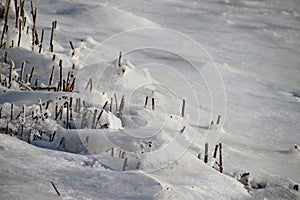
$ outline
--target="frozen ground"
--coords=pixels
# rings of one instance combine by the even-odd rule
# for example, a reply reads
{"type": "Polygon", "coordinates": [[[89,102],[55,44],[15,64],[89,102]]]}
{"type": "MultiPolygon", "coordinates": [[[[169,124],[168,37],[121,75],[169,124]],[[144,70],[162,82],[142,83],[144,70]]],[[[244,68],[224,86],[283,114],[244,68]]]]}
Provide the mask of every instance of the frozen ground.
{"type": "MultiPolygon", "coordinates": [[[[91,113],[98,109],[116,93],[120,104],[121,96],[125,95],[125,119],[121,122],[115,109],[111,112],[106,109],[99,123],[107,125],[109,129],[65,129],[64,119],[57,123],[54,119],[55,102],[63,102],[57,99],[68,93],[20,91],[16,82],[11,89],[0,87],[2,115],[9,116],[10,102],[15,104],[15,116],[19,113],[25,104],[27,111],[39,110],[39,97],[42,102],[50,101],[49,118],[38,124],[33,120],[27,120],[24,126],[26,134],[31,129],[38,130],[42,129],[45,133],[40,141],[29,139],[34,145],[27,144],[27,136],[15,138],[0,133],[0,199],[55,199],[57,196],[50,182],[54,182],[64,199],[297,199],[300,193],[292,189],[300,180],[300,87],[300,34],[300,2],[296,0],[281,1],[277,0],[251,1],[240,0],[206,1],[145,1],[131,0],[127,1],[71,0],[33,1],[38,10],[37,26],[40,34],[41,27],[45,29],[45,42],[42,54],[31,52],[30,36],[23,36],[22,48],[1,50],[1,62],[6,51],[15,64],[15,73],[20,72],[22,61],[27,60],[25,74],[29,74],[31,67],[35,65],[35,79],[47,84],[52,65],[58,66],[58,60],[62,59],[66,70],[71,69],[72,64],[76,65],[75,73],[77,77],[76,93],[71,97],[85,99],[89,111],[83,110],[74,113],[73,126],[78,127],[91,124],[92,117],[84,120],[85,113],[91,113]],[[224,174],[219,173],[212,156],[214,144],[223,143],[223,158],[224,174]],[[58,21],[54,39],[55,62],[52,61],[52,53],[48,51],[51,23],[54,19],[58,21]],[[262,189],[249,188],[236,180],[245,172],[251,172],[251,186],[263,185],[262,189]],[[146,96],[156,98],[156,111],[143,107],[146,96]],[[209,142],[210,165],[203,164],[204,142],[209,142]],[[208,128],[211,120],[215,120],[218,114],[222,114],[221,123],[218,127],[208,128]],[[119,51],[123,51],[124,63],[121,68],[116,67],[119,51]],[[186,113],[184,119],[180,115],[183,97],[187,100],[186,113]],[[122,171],[124,158],[120,158],[119,152],[125,152],[128,159],[126,171],[122,171]],[[89,78],[93,79],[93,92],[84,91],[89,78]],[[71,57],[69,41],[73,41],[76,51],[75,56],[71,57]],[[55,130],[57,135],[51,143],[47,141],[55,130]],[[201,161],[196,157],[201,152],[201,161]],[[111,147],[115,151],[112,157],[111,147]]],[[[11,122],[10,129],[20,132],[19,119],[11,122]]],[[[9,64],[1,63],[1,74],[8,75],[9,64]]],[[[2,117],[0,131],[5,133],[6,121],[2,117]]],[[[30,20],[30,2],[26,1],[25,6],[30,20]]],[[[7,41],[16,36],[11,31],[7,41]]],[[[54,83],[58,80],[58,69],[55,73],[54,83]]],[[[12,2],[11,19],[15,15],[12,2]]],[[[37,111],[38,118],[44,114],[37,111]]]]}

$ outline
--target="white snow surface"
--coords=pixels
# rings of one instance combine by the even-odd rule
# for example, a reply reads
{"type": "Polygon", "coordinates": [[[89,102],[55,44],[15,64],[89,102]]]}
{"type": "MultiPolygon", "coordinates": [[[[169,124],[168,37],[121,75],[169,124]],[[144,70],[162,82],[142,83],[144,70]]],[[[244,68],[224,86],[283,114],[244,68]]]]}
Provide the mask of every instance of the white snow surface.
{"type": "MultiPolygon", "coordinates": [[[[121,1],[81,0],[35,0],[34,4],[38,10],[38,30],[45,29],[45,40],[42,54],[31,51],[30,36],[26,35],[19,48],[7,49],[9,60],[13,60],[15,74],[20,71],[22,61],[26,61],[25,74],[30,74],[31,67],[35,66],[35,78],[43,84],[48,84],[48,79],[53,65],[57,67],[59,59],[63,59],[64,75],[75,63],[77,80],[76,93],[62,93],[43,91],[20,91],[17,82],[13,83],[11,89],[0,87],[0,102],[3,116],[9,116],[11,102],[15,105],[14,115],[18,115],[24,104],[27,112],[39,110],[39,99],[43,102],[50,101],[49,118],[40,123],[30,119],[24,123],[25,134],[32,130],[43,130],[42,140],[34,140],[25,136],[13,137],[0,133],[0,199],[300,199],[300,193],[292,188],[300,182],[300,67],[300,2],[296,0],[281,1],[277,0],[250,1],[246,0],[205,0],[201,1],[183,0],[144,1],[136,0],[121,1]],[[60,102],[63,95],[84,99],[87,108],[74,113],[74,120],[71,125],[78,129],[65,129],[64,117],[58,124],[54,118],[55,102],[60,102]],[[107,100],[109,105],[115,92],[120,103],[122,95],[125,95],[125,117],[121,123],[113,104],[113,113],[105,109],[98,126],[107,125],[107,129],[90,129],[94,111],[98,108],[98,113],[107,100]],[[212,156],[214,144],[223,143],[223,159],[224,173],[220,174],[212,156]],[[55,20],[59,21],[54,38],[54,49],[56,60],[52,61],[53,54],[48,51],[51,23],[55,20]],[[265,186],[259,190],[239,183],[240,175],[250,172],[250,184],[265,186]],[[209,143],[209,164],[203,162],[205,141],[209,143]],[[221,125],[209,128],[211,120],[215,120],[218,114],[222,114],[221,125]],[[84,90],[90,77],[94,80],[93,91],[84,90]],[[181,117],[182,98],[187,100],[185,116],[181,117]],[[122,67],[117,66],[118,51],[123,51],[122,67]],[[69,41],[73,41],[75,48],[75,56],[71,57],[69,41]],[[210,89],[224,87],[225,96],[210,89]],[[217,73],[216,79],[204,78],[211,72],[217,73]],[[50,181],[55,183],[62,196],[57,195],[50,181]],[[120,157],[123,151],[128,162],[123,172],[124,158],[120,157]],[[151,98],[155,98],[155,110],[151,110],[151,98]],[[47,142],[54,131],[57,135],[52,142],[47,142]],[[148,107],[144,108],[145,96],[149,96],[148,107]],[[189,45],[192,40],[201,46],[201,53],[198,45],[189,45]],[[224,98],[225,109],[221,104],[224,98]],[[201,159],[196,158],[201,152],[201,159]]],[[[1,50],[1,73],[7,75],[9,71],[9,65],[2,62],[5,50],[1,50]]],[[[20,119],[16,119],[8,126],[14,131],[20,131],[20,119]]],[[[6,39],[9,43],[17,38],[16,30],[10,30],[6,39]]],[[[0,121],[0,131],[5,134],[6,120],[2,117],[0,121]]],[[[25,1],[28,19],[31,25],[30,2],[25,1]]],[[[58,70],[55,70],[54,82],[58,82],[58,70]]]]}

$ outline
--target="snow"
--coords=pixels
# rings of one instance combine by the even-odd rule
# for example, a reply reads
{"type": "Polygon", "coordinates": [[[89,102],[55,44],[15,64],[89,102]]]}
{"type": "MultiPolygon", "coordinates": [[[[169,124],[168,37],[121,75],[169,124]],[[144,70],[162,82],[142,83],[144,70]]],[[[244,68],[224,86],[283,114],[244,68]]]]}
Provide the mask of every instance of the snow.
{"type": "MultiPolygon", "coordinates": [[[[55,183],[63,199],[299,199],[300,195],[293,187],[300,184],[299,89],[299,26],[299,1],[289,0],[284,3],[278,0],[250,1],[243,0],[203,1],[179,0],[149,1],[49,0],[33,2],[37,9],[38,34],[45,28],[45,33],[42,53],[38,53],[38,46],[32,51],[31,36],[23,31],[21,47],[9,48],[12,39],[16,43],[19,31],[10,27],[5,39],[8,48],[0,50],[1,62],[0,69],[2,81],[9,76],[11,60],[13,64],[12,74],[18,76],[25,61],[24,80],[35,67],[32,83],[23,83],[32,88],[37,79],[40,86],[48,86],[50,73],[54,65],[53,86],[57,87],[59,79],[59,60],[63,62],[63,78],[67,77],[68,71],[77,78],[74,92],[34,91],[21,90],[17,80],[12,80],[11,87],[0,86],[0,105],[1,109],[0,128],[0,186],[0,199],[59,199],[50,181],[55,183]],[[215,145],[220,143],[223,147],[223,161],[224,173],[219,173],[219,168],[212,157],[215,145]],[[59,21],[54,33],[54,53],[49,51],[50,25],[53,20],[59,21]],[[205,142],[209,144],[209,164],[203,162],[205,142]],[[118,111],[123,94],[125,103],[124,116],[118,111]],[[72,119],[67,118],[68,108],[73,97],[72,119]],[[62,112],[62,119],[56,119],[56,103],[62,112]],[[186,102],[185,116],[181,116],[183,98],[186,102]],[[90,78],[92,82],[92,92],[85,89],[90,78]],[[11,103],[14,103],[13,119],[10,121],[11,103]],[[74,56],[68,41],[73,41],[75,49],[74,56]],[[122,51],[122,64],[118,67],[118,57],[122,51]],[[8,63],[3,63],[5,51],[8,55],[8,63]],[[75,106],[79,98],[82,105],[78,110],[75,106]],[[216,125],[218,115],[222,115],[220,124],[216,125]],[[151,100],[155,99],[155,110],[152,109],[151,100]],[[118,100],[118,107],[115,106],[114,94],[118,100]],[[149,103],[144,106],[146,95],[149,103]],[[99,120],[93,116],[99,116],[103,112],[99,120]]],[[[30,2],[25,1],[27,22],[31,27],[30,2]]],[[[15,13],[12,1],[9,21],[13,27],[15,13]]]]}

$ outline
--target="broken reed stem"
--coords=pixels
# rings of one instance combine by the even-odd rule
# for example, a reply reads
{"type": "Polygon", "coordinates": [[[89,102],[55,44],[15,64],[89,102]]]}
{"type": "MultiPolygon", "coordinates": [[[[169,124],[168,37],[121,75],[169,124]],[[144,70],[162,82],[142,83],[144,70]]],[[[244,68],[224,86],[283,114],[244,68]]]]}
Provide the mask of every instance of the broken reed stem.
{"type": "Polygon", "coordinates": [[[31,143],[31,139],[32,129],[30,129],[28,135],[27,143],[28,141],[29,145],[31,143]]]}
{"type": "Polygon", "coordinates": [[[75,54],[75,49],[72,41],[70,41],[70,45],[73,52],[72,53],[72,58],[75,54]]]}
{"type": "Polygon", "coordinates": [[[73,105],[73,97],[70,97],[69,105],[70,109],[73,105]]]}
{"type": "Polygon", "coordinates": [[[111,148],[111,155],[113,158],[114,154],[114,148],[111,148]]]}
{"type": "Polygon", "coordinates": [[[20,0],[20,16],[22,17],[22,21],[25,21],[23,20],[27,17],[25,17],[24,4],[24,0],[22,1],[20,0]]]}
{"type": "Polygon", "coordinates": [[[33,66],[32,68],[28,82],[31,83],[33,76],[34,70],[35,68],[33,66]]]}
{"type": "Polygon", "coordinates": [[[70,114],[69,109],[69,102],[66,102],[66,107],[67,111],[66,115],[67,115],[66,125],[66,129],[69,129],[69,112],[70,114]]]}
{"type": "Polygon", "coordinates": [[[205,143],[205,149],[204,162],[207,163],[208,163],[208,143],[205,143]]]}
{"type": "Polygon", "coordinates": [[[53,40],[54,36],[55,22],[52,22],[51,34],[50,39],[50,52],[53,52],[53,40]]]}
{"type": "Polygon", "coordinates": [[[216,125],[219,125],[221,117],[221,115],[218,115],[218,116],[217,120],[216,125]]]}
{"type": "MultiPolygon", "coordinates": [[[[113,97],[111,97],[111,99],[109,111],[112,112],[113,99],[113,97]]],[[[0,81],[1,81],[1,80],[0,79],[0,81]]]]}
{"type": "Polygon", "coordinates": [[[36,33],[36,9],[34,9],[32,0],[31,3],[31,12],[33,21],[32,34],[32,51],[34,51],[34,47],[37,40],[38,42],[38,38],[36,38],[37,34],[36,33]]]}
{"type": "Polygon", "coordinates": [[[123,171],[125,171],[127,165],[128,159],[129,158],[125,158],[124,160],[123,167],[123,171]]]}
{"type": "Polygon", "coordinates": [[[102,115],[104,111],[106,106],[107,106],[108,102],[107,100],[102,108],[102,110],[101,110],[96,122],[95,127],[95,129],[100,121],[102,115]]]}
{"type": "Polygon", "coordinates": [[[186,101],[187,100],[183,99],[182,109],[181,116],[184,117],[185,111],[185,107],[186,101]]]}
{"type": "Polygon", "coordinates": [[[8,52],[5,52],[4,61],[6,63],[8,63],[8,52]]]}
{"type": "Polygon", "coordinates": [[[14,104],[12,102],[11,105],[11,120],[10,118],[11,122],[13,120],[13,116],[14,110],[13,112],[14,108],[14,104]]]}
{"type": "Polygon", "coordinates": [[[146,96],[144,107],[145,109],[147,107],[148,99],[150,97],[146,96]]]}
{"type": "Polygon", "coordinates": [[[152,98],[152,110],[155,110],[155,100],[156,99],[152,98]]]}
{"type": "Polygon", "coordinates": [[[7,5],[5,17],[5,22],[4,22],[2,34],[1,39],[1,47],[3,44],[4,36],[7,31],[8,23],[8,19],[10,7],[11,0],[7,0],[7,5]]]}
{"type": "Polygon", "coordinates": [[[216,158],[218,149],[218,145],[215,145],[215,148],[213,158],[216,158]]]}
{"type": "Polygon", "coordinates": [[[48,83],[49,88],[51,86],[53,82],[54,74],[55,66],[53,65],[51,73],[49,80],[49,85],[48,83]]]}
{"type": "Polygon", "coordinates": [[[39,89],[38,86],[38,79],[36,79],[35,84],[35,88],[38,89],[39,89]]]}
{"type": "Polygon", "coordinates": [[[11,88],[12,75],[13,71],[13,63],[11,60],[10,66],[9,79],[9,88],[11,88]]]}
{"type": "Polygon", "coordinates": [[[20,47],[21,39],[22,31],[21,33],[22,29],[21,28],[22,24],[21,26],[22,22],[20,19],[19,24],[19,32],[18,43],[18,47],[20,47]]]}
{"type": "Polygon", "coordinates": [[[100,121],[100,119],[104,111],[104,109],[101,110],[96,122],[94,127],[95,127],[96,130],[98,124],[100,121]]]}
{"type": "Polygon", "coordinates": [[[18,81],[20,82],[18,82],[20,86],[29,91],[33,91],[33,89],[22,82],[18,81]]]}
{"type": "Polygon", "coordinates": [[[60,73],[59,83],[59,87],[58,91],[62,91],[63,81],[63,77],[62,79],[63,75],[62,60],[59,61],[60,73]]]}
{"type": "Polygon", "coordinates": [[[15,19],[15,27],[17,30],[18,26],[18,22],[19,14],[19,9],[17,0],[14,0],[15,4],[15,16],[16,14],[15,19]]]}
{"type": "Polygon", "coordinates": [[[23,77],[25,66],[25,62],[22,62],[21,73],[20,71],[19,81],[22,82],[23,81],[23,77]]]}
{"type": "Polygon", "coordinates": [[[51,180],[51,183],[56,192],[58,196],[61,196],[60,192],[58,190],[53,182],[51,180]]]}
{"type": "Polygon", "coordinates": [[[73,91],[75,87],[76,82],[76,78],[74,78],[70,87],[70,92],[74,92],[73,91]]]}
{"type": "Polygon", "coordinates": [[[118,61],[118,66],[121,67],[123,62],[122,56],[122,52],[120,50],[118,61]]]}
{"type": "Polygon", "coordinates": [[[222,143],[219,143],[219,160],[220,168],[220,172],[223,173],[222,157],[222,143]]]}
{"type": "Polygon", "coordinates": [[[89,90],[88,89],[90,86],[90,91],[92,91],[92,78],[90,78],[85,88],[85,90],[89,90]]]}
{"type": "Polygon", "coordinates": [[[39,53],[41,53],[43,44],[44,34],[44,29],[42,29],[41,39],[39,49],[39,53]]]}

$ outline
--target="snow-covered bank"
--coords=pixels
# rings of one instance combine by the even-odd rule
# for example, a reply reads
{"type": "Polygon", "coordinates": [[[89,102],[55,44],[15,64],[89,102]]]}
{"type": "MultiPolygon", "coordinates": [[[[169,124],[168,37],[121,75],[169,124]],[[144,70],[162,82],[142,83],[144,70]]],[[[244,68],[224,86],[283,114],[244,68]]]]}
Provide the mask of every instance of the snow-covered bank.
{"type": "MultiPolygon", "coordinates": [[[[35,53],[31,49],[31,34],[23,33],[21,47],[9,48],[13,39],[18,40],[17,29],[10,29],[5,40],[8,46],[1,50],[1,76],[0,99],[1,109],[0,125],[1,133],[6,133],[35,145],[30,145],[7,135],[0,135],[0,181],[1,199],[53,199],[57,196],[49,181],[56,183],[64,199],[252,199],[295,199],[300,197],[296,187],[300,183],[299,130],[299,62],[298,58],[299,46],[297,31],[299,27],[299,18],[296,1],[289,0],[286,6],[277,1],[250,2],[246,1],[157,1],[148,2],[132,0],[125,3],[121,1],[107,2],[93,0],[83,1],[46,0],[34,2],[38,10],[38,34],[44,27],[45,37],[41,53],[37,53],[39,46],[35,46],[35,53]],[[218,172],[219,168],[212,157],[214,145],[223,143],[223,159],[224,175],[218,172]],[[53,20],[57,20],[58,24],[54,32],[54,52],[49,52],[50,25],[53,20]],[[209,143],[209,164],[203,163],[205,141],[209,143]],[[210,126],[211,120],[215,122],[218,115],[222,115],[220,124],[210,126]],[[23,61],[25,68],[21,82],[19,78],[23,61]],[[186,100],[185,115],[182,114],[183,99],[186,100]],[[193,37],[197,42],[182,34],[176,31],[181,31],[193,37]],[[52,70],[54,77],[52,81],[48,81],[52,70]],[[60,83],[60,73],[66,83],[60,83]],[[227,89],[224,96],[223,83],[227,89]],[[71,40],[76,48],[70,47],[71,40]],[[118,58],[120,50],[124,55],[118,58]],[[34,74],[30,75],[34,66],[34,74]],[[124,111],[121,103],[125,103],[124,111]]],[[[13,25],[14,9],[12,5],[10,21],[13,25]]],[[[28,24],[32,27],[31,15],[27,12],[28,24]]],[[[30,11],[30,4],[26,0],[25,7],[30,11]]]]}

